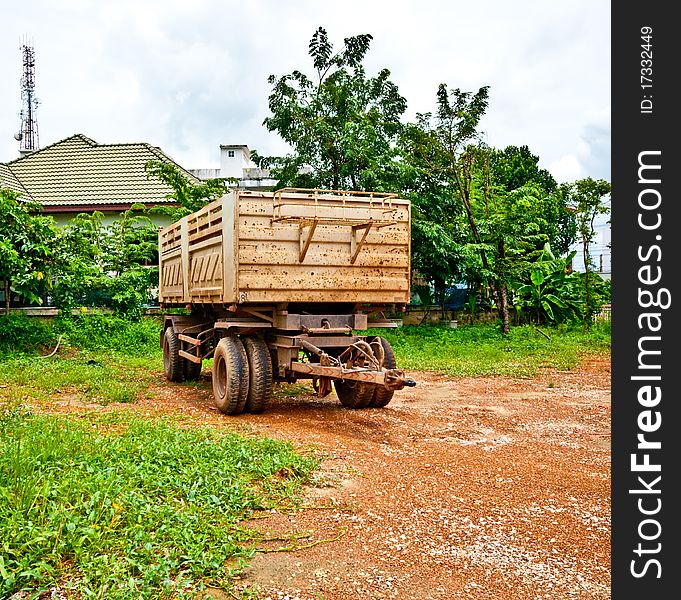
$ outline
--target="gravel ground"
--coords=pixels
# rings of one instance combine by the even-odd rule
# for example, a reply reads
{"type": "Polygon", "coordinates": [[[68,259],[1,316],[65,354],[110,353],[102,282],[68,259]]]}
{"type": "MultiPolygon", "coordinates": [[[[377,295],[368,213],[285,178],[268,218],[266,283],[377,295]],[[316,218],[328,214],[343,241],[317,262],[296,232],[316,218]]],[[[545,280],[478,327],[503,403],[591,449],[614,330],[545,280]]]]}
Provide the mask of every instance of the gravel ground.
{"type": "MultiPolygon", "coordinates": [[[[237,581],[237,588],[252,588],[262,600],[431,599],[610,599],[610,366],[608,360],[591,359],[567,373],[548,370],[535,379],[489,378],[448,378],[431,373],[409,372],[419,385],[397,392],[392,402],[384,409],[350,410],[341,407],[334,395],[321,400],[303,393],[294,397],[279,396],[264,415],[219,416],[212,404],[208,371],[197,387],[160,383],[153,397],[140,403],[136,408],[162,410],[219,427],[239,428],[293,441],[303,449],[312,448],[326,457],[315,485],[307,490],[306,510],[272,513],[250,524],[280,539],[266,544],[272,552],[259,553],[237,581]],[[286,551],[291,541],[280,541],[293,531],[307,536],[294,540],[298,549],[286,551]]],[[[217,591],[208,594],[213,598],[230,598],[217,591]]]]}

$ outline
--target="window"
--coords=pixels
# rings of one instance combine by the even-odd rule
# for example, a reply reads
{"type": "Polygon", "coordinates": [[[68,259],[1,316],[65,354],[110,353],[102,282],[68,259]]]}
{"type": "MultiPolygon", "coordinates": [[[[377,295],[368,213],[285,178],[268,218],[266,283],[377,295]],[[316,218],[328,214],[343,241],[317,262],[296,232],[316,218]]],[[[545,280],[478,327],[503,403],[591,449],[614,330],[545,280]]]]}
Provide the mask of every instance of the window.
{"type": "Polygon", "coordinates": [[[229,150],[228,153],[228,157],[232,158],[236,155],[235,154],[233,150],[229,150]]]}

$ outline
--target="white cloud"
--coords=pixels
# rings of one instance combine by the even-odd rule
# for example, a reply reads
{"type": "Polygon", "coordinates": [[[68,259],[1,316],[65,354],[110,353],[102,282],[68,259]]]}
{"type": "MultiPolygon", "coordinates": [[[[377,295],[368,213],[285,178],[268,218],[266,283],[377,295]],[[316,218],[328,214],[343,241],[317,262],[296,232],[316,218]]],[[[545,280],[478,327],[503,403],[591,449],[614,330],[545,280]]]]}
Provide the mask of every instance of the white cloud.
{"type": "Polygon", "coordinates": [[[548,169],[558,182],[568,182],[587,177],[610,180],[611,169],[610,162],[610,111],[609,107],[600,111],[596,111],[587,115],[579,140],[575,145],[574,152],[560,157],[549,164],[548,169]]]}
{"type": "Polygon", "coordinates": [[[407,118],[434,109],[438,83],[473,91],[484,85],[490,85],[490,107],[482,123],[488,142],[494,146],[527,145],[557,179],[587,176],[609,178],[610,38],[610,4],[580,0],[558,2],[482,0],[473,5],[434,0],[425,5],[404,0],[382,1],[348,0],[341,4],[302,0],[292,4],[267,0],[231,3],[210,0],[188,2],[161,0],[103,0],[99,2],[39,0],[3,6],[3,32],[0,48],[0,162],[16,158],[18,147],[12,136],[19,128],[21,66],[19,44],[21,34],[30,34],[36,47],[36,94],[42,101],[37,113],[42,146],[81,132],[102,143],[145,141],[160,147],[186,167],[217,166],[220,143],[244,143],[264,154],[284,153],[286,145],[261,125],[267,114],[268,76],[285,74],[296,68],[312,71],[306,45],[317,26],[324,26],[337,46],[345,36],[371,32],[374,38],[366,63],[370,74],[386,66],[408,102],[407,118]]]}
{"type": "Polygon", "coordinates": [[[584,177],[584,172],[579,158],[573,154],[569,154],[561,157],[553,162],[548,166],[548,170],[559,183],[566,182],[570,182],[584,177]]]}

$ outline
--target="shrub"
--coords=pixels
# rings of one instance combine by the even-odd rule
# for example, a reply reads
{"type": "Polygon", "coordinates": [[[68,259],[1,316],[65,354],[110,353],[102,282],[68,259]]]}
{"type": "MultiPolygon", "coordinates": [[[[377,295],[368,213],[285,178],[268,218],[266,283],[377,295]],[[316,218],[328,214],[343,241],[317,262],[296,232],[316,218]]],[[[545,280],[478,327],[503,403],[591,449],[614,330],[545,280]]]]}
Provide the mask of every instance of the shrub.
{"type": "Polygon", "coordinates": [[[84,313],[70,317],[62,317],[56,320],[54,324],[55,331],[66,336],[70,345],[85,350],[113,350],[135,355],[141,355],[152,354],[158,351],[161,322],[160,318],[154,317],[144,317],[137,321],[113,315],[108,315],[84,313]]]}
{"type": "Polygon", "coordinates": [[[39,319],[21,314],[10,314],[0,316],[0,356],[34,351],[40,346],[47,346],[53,344],[56,339],[55,332],[49,323],[39,319]]]}
{"type": "Polygon", "coordinates": [[[73,316],[62,316],[55,319],[45,319],[13,314],[0,316],[0,357],[38,352],[41,347],[53,347],[61,335],[63,345],[70,345],[83,350],[113,350],[136,356],[143,356],[153,354],[159,351],[160,317],[143,317],[138,321],[113,315],[84,313],[73,316]]]}

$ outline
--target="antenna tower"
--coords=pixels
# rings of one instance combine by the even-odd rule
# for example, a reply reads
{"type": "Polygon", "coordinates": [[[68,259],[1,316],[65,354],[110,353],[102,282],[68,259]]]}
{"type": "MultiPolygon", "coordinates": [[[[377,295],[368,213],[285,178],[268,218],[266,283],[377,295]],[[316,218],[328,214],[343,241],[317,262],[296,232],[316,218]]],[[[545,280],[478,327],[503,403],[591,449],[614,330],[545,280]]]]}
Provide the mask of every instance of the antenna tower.
{"type": "Polygon", "coordinates": [[[21,46],[23,68],[23,72],[21,80],[21,86],[22,108],[20,113],[21,123],[21,130],[14,136],[20,143],[20,153],[29,153],[39,149],[38,128],[36,116],[36,109],[39,101],[35,96],[35,53],[34,48],[28,41],[24,41],[21,46]]]}

